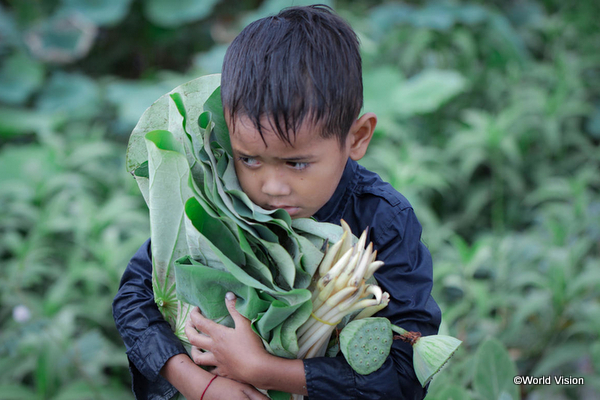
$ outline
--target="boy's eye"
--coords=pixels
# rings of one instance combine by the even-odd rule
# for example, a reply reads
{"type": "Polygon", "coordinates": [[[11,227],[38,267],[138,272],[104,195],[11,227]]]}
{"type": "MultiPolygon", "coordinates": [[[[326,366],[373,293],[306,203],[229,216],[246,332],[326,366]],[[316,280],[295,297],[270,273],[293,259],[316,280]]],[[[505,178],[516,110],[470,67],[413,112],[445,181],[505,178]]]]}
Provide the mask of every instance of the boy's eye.
{"type": "Polygon", "coordinates": [[[249,167],[256,167],[260,165],[260,164],[257,159],[256,159],[252,157],[245,157],[241,156],[237,158],[240,161],[244,164],[249,167]]]}
{"type": "Polygon", "coordinates": [[[305,162],[297,162],[289,161],[291,162],[287,162],[287,165],[297,170],[302,170],[308,167],[309,165],[309,163],[305,162]]]}

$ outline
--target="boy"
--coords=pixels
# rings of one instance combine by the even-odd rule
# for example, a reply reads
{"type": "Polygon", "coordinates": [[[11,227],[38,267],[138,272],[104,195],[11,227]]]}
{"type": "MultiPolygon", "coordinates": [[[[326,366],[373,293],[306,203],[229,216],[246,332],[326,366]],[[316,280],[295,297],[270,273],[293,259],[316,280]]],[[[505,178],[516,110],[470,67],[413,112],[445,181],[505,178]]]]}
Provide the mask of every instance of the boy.
{"type": "MultiPolygon", "coordinates": [[[[314,217],[320,221],[339,224],[342,217],[356,234],[368,228],[368,236],[384,265],[375,275],[379,284],[391,297],[389,305],[377,314],[406,329],[429,335],[437,333],[442,313],[430,295],[432,284],[432,266],[430,254],[420,240],[421,228],[408,201],[375,174],[355,162],[364,156],[377,122],[374,113],[359,114],[362,107],[362,70],[357,37],[347,23],[323,6],[288,8],[276,16],[259,20],[246,27],[229,47],[223,65],[221,89],[223,106],[234,153],[236,172],[242,188],[253,202],[266,209],[284,208],[293,218],[314,217]]],[[[113,305],[115,321],[127,347],[136,398],[167,399],[179,390],[189,399],[265,398],[251,386],[308,395],[312,399],[418,399],[426,395],[416,378],[412,364],[412,348],[406,343],[395,341],[389,358],[378,371],[364,376],[355,373],[342,356],[301,360],[282,359],[268,354],[246,320],[235,311],[233,298],[225,301],[235,321],[235,329],[220,326],[196,313],[185,331],[193,345],[208,351],[202,354],[196,347],[192,355],[197,364],[215,366],[212,375],[191,361],[154,304],[151,283],[151,259],[148,241],[129,262],[113,305]]]]}

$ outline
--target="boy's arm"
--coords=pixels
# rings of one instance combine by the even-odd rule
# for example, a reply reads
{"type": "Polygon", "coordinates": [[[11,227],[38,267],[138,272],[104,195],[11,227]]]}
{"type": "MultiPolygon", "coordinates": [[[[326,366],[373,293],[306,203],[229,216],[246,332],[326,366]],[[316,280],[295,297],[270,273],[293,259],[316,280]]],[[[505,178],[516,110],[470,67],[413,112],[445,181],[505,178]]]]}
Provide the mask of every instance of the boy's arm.
{"type": "Polygon", "coordinates": [[[150,241],[148,240],[139,249],[128,264],[123,274],[118,292],[113,301],[113,316],[118,330],[125,344],[133,383],[133,389],[136,399],[147,398],[152,394],[159,394],[166,399],[171,397],[178,392],[168,381],[161,377],[160,372],[167,360],[178,354],[187,354],[184,347],[172,331],[169,323],[164,320],[154,301],[152,286],[152,264],[150,250],[150,241]]]}
{"type": "Polygon", "coordinates": [[[211,371],[221,376],[248,383],[261,389],[272,390],[277,390],[305,395],[307,394],[303,360],[279,358],[266,351],[260,338],[254,332],[251,327],[251,322],[239,313],[235,308],[236,299],[234,294],[229,292],[225,300],[227,308],[235,323],[235,328],[230,328],[216,323],[202,316],[197,307],[191,312],[191,316],[186,325],[186,334],[193,346],[192,355],[193,361],[200,365],[216,367],[211,371]],[[208,350],[202,353],[199,349],[208,350]]]}
{"type": "MultiPolygon", "coordinates": [[[[152,264],[150,252],[150,244],[148,240],[132,258],[123,275],[120,287],[113,303],[113,314],[117,328],[126,346],[133,383],[133,388],[136,399],[158,398],[169,399],[179,391],[189,399],[200,398],[214,375],[193,363],[182,344],[172,331],[155,304],[152,287],[152,264]]],[[[204,397],[206,399],[244,399],[264,400],[268,398],[250,386],[222,378],[212,382],[204,397]]]]}

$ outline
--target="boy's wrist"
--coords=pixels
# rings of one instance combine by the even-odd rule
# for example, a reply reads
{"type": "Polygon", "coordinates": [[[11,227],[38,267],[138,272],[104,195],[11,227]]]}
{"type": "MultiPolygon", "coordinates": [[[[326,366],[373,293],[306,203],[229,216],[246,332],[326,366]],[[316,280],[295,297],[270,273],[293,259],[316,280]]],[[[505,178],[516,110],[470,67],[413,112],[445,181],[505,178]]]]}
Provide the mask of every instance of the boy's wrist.
{"type": "Polygon", "coordinates": [[[199,398],[213,376],[214,375],[194,364],[187,354],[179,354],[170,358],[165,364],[161,370],[161,375],[174,386],[180,392],[187,398],[199,398]]]}
{"type": "Polygon", "coordinates": [[[254,365],[248,365],[248,383],[258,388],[268,390],[276,390],[300,394],[307,395],[305,374],[303,361],[299,359],[290,359],[278,357],[267,353],[264,357],[257,358],[254,365]]]}

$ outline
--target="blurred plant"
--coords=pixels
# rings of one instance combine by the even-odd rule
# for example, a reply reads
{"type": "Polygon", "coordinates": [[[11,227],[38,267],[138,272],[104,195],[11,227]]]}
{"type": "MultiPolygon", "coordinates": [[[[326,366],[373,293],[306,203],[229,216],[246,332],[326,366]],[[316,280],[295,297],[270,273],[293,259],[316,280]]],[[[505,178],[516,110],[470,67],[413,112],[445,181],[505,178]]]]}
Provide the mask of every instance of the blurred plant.
{"type": "Polygon", "coordinates": [[[0,317],[1,333],[0,398],[111,398],[128,398],[116,371],[126,372],[126,360],[123,356],[113,326],[110,305],[124,265],[139,245],[148,235],[147,213],[142,210],[132,182],[123,171],[123,161],[116,146],[102,139],[102,131],[87,128],[89,138],[72,137],[67,143],[56,136],[48,137],[45,145],[7,146],[0,153],[0,169],[4,172],[0,178],[0,255],[3,265],[0,275],[0,296],[3,307],[0,317]]]}

